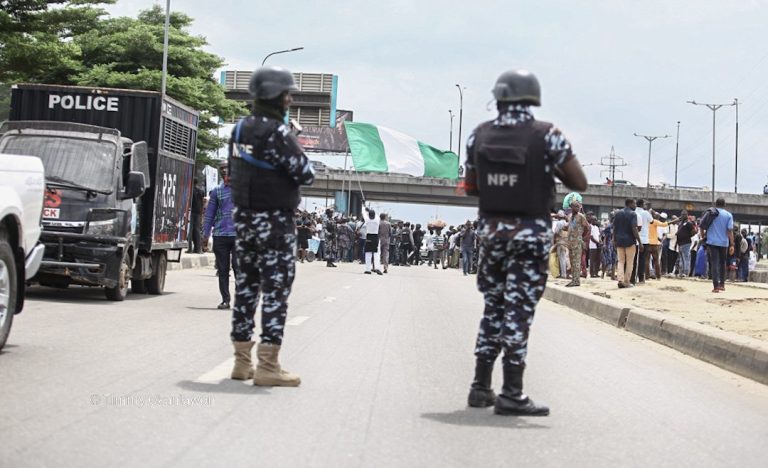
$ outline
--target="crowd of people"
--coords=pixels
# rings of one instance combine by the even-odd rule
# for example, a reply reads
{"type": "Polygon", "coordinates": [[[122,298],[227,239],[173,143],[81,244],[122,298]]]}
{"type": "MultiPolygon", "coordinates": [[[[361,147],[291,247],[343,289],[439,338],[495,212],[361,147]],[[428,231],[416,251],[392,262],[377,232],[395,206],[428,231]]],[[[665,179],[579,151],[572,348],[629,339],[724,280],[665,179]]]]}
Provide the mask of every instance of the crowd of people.
{"type": "Polygon", "coordinates": [[[296,211],[298,248],[297,258],[300,263],[306,261],[311,244],[315,258],[326,262],[327,267],[335,267],[338,262],[346,263],[357,262],[366,264],[366,253],[371,253],[369,273],[388,274],[390,265],[407,267],[425,265],[436,269],[461,269],[464,275],[476,273],[478,251],[477,222],[468,221],[458,226],[447,226],[441,222],[422,224],[409,221],[393,219],[386,213],[377,214],[371,210],[366,210],[362,217],[350,216],[328,209],[323,212],[296,211]],[[376,245],[372,242],[374,234],[376,245]],[[376,264],[381,268],[373,268],[376,264]]]}
{"type": "Polygon", "coordinates": [[[654,210],[649,203],[641,199],[626,199],[624,209],[611,211],[607,219],[601,220],[592,211],[584,212],[580,201],[573,201],[567,208],[552,215],[552,226],[554,241],[550,259],[550,271],[553,276],[572,280],[565,286],[572,287],[579,286],[581,278],[609,278],[617,282],[619,288],[626,288],[665,277],[696,277],[713,279],[713,293],[724,290],[724,279],[736,282],[746,282],[760,254],[759,235],[735,224],[732,216],[725,208],[725,201],[720,199],[698,219],[683,210],[676,216],[654,210]]]}

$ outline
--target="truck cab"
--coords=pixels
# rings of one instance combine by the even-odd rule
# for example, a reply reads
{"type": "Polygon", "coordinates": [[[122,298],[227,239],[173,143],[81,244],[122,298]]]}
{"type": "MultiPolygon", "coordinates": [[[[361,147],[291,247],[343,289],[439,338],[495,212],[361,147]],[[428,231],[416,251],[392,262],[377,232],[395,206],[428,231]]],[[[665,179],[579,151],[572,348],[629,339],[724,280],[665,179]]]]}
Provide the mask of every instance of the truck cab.
{"type": "Polygon", "coordinates": [[[29,154],[38,157],[44,165],[46,190],[42,215],[43,230],[41,240],[45,246],[45,253],[40,270],[33,280],[41,285],[64,288],[72,284],[105,287],[106,298],[121,302],[125,297],[137,258],[138,246],[137,230],[141,221],[137,211],[137,201],[146,189],[149,176],[145,142],[135,143],[122,137],[118,130],[74,123],[17,121],[4,123],[0,129],[0,152],[29,154]]]}

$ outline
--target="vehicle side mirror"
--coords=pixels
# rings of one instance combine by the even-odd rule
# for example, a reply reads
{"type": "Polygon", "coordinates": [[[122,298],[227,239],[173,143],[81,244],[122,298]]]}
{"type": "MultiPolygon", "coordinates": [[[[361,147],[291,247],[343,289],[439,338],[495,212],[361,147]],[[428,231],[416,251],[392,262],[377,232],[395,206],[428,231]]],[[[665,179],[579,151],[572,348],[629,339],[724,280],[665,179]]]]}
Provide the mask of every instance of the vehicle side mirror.
{"type": "Polygon", "coordinates": [[[143,172],[133,171],[130,171],[125,182],[125,190],[122,195],[122,199],[134,199],[142,195],[146,188],[145,177],[143,172]]]}

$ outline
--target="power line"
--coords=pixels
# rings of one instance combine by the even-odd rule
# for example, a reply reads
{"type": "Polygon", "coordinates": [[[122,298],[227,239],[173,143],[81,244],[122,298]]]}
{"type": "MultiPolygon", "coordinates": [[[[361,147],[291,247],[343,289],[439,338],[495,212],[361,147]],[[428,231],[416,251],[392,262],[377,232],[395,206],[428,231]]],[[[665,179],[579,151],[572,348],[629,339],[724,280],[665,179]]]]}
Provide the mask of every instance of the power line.
{"type": "Polygon", "coordinates": [[[615,152],[614,145],[611,148],[610,154],[601,158],[600,166],[608,167],[608,169],[601,170],[601,178],[604,173],[608,173],[611,186],[611,208],[615,207],[614,200],[615,178],[617,172],[619,172],[623,179],[623,171],[619,170],[615,168],[629,166],[622,157],[616,155],[615,152]]]}

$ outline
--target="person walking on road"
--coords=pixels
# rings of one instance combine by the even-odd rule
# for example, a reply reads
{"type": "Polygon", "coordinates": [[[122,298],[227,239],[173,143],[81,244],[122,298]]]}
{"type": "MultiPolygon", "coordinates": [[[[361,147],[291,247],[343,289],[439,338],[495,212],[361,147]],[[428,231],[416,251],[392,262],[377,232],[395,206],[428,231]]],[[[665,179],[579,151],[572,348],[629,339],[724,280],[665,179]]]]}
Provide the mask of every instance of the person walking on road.
{"type": "Polygon", "coordinates": [[[326,213],[324,218],[322,227],[326,243],[325,252],[326,267],[336,267],[334,262],[338,260],[340,253],[337,221],[333,218],[333,210],[329,209],[326,209],[326,213]]]}
{"type": "Polygon", "coordinates": [[[236,292],[233,313],[231,338],[235,348],[235,364],[231,375],[232,379],[245,380],[252,377],[254,385],[269,386],[299,386],[300,377],[282,369],[278,359],[283,339],[289,298],[295,275],[296,261],[294,250],[297,240],[294,213],[300,202],[299,186],[313,184],[314,174],[311,165],[298,141],[284,122],[285,116],[292,101],[291,92],[297,90],[292,74],[287,70],[275,67],[262,67],[255,71],[250,80],[249,90],[254,99],[253,111],[251,115],[240,120],[233,131],[229,147],[232,194],[236,208],[234,215],[237,233],[236,252],[239,268],[236,278],[236,292]],[[257,348],[258,364],[254,372],[251,359],[255,321],[254,317],[261,293],[263,299],[260,341],[257,348]]]}
{"type": "Polygon", "coordinates": [[[363,246],[365,262],[365,274],[370,274],[372,272],[382,276],[383,272],[376,267],[376,259],[379,255],[379,247],[380,243],[379,232],[380,224],[376,217],[374,210],[368,210],[368,218],[365,222],[364,227],[366,234],[365,243],[363,246]]]}
{"type": "Polygon", "coordinates": [[[231,296],[229,291],[230,269],[237,275],[237,265],[235,255],[235,244],[236,232],[233,220],[234,203],[233,203],[228,172],[228,165],[226,161],[220,163],[220,170],[222,177],[222,183],[209,192],[209,200],[204,217],[203,236],[203,245],[207,246],[212,232],[213,234],[213,244],[221,301],[217,308],[223,310],[230,308],[231,296]]]}
{"type": "Polygon", "coordinates": [[[732,214],[725,209],[725,201],[722,197],[716,200],[715,209],[718,214],[714,217],[703,234],[706,238],[706,246],[709,256],[711,275],[713,282],[713,293],[717,293],[725,291],[724,285],[725,281],[726,263],[729,255],[734,255],[734,251],[733,218],[732,214]]]}
{"type": "Polygon", "coordinates": [[[613,225],[613,238],[616,248],[618,263],[617,269],[618,285],[619,288],[626,288],[634,286],[631,282],[633,268],[636,251],[639,247],[641,253],[644,248],[641,241],[638,230],[638,216],[635,210],[637,207],[634,199],[625,199],[625,209],[618,211],[615,215],[613,225]]]}
{"type": "Polygon", "coordinates": [[[477,127],[467,141],[467,155],[465,176],[466,195],[478,197],[479,213],[478,232],[480,249],[477,284],[485,303],[475,348],[475,374],[468,397],[470,407],[494,406],[494,413],[502,415],[549,415],[549,408],[535,403],[523,391],[523,375],[526,364],[528,337],[536,306],[545,289],[548,273],[548,259],[552,241],[550,213],[555,203],[555,175],[567,186],[575,190],[586,190],[586,177],[565,136],[552,124],[535,120],[529,106],[540,106],[540,88],[536,77],[527,71],[513,70],[502,74],[496,82],[493,92],[499,113],[498,117],[477,127]],[[497,398],[490,385],[494,362],[503,350],[503,389],[497,398]]]}
{"type": "Polygon", "coordinates": [[[390,249],[391,225],[387,219],[387,215],[381,212],[378,231],[379,237],[380,259],[380,263],[383,267],[383,273],[388,273],[390,249]]]}

